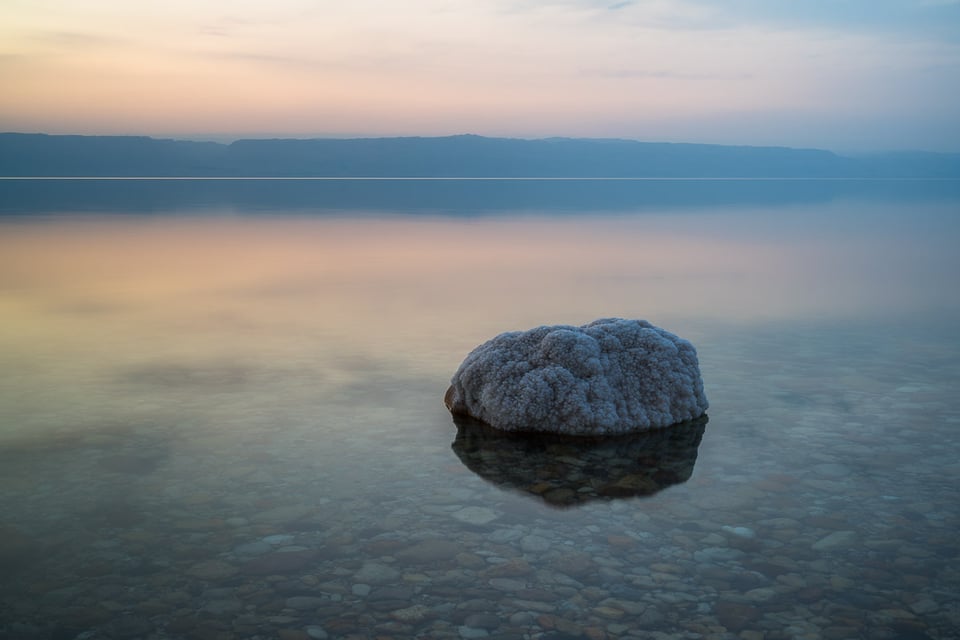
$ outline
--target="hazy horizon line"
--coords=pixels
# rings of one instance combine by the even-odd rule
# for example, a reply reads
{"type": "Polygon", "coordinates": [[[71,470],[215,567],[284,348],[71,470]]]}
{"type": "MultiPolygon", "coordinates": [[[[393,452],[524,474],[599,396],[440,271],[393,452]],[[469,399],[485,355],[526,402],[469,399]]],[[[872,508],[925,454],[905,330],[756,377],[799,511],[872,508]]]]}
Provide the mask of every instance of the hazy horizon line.
{"type": "Polygon", "coordinates": [[[754,177],[747,176],[737,177],[612,177],[517,176],[148,176],[18,176],[0,175],[0,181],[331,181],[521,181],[547,181],[602,182],[606,181],[629,182],[959,182],[960,178],[940,177],[754,177]]]}
{"type": "Polygon", "coordinates": [[[228,146],[236,142],[251,140],[288,140],[292,141],[333,140],[424,139],[438,139],[464,137],[473,137],[500,140],[537,141],[560,140],[591,141],[614,141],[644,144],[660,144],[704,146],[825,151],[841,156],[854,157],[902,153],[917,153],[937,155],[960,155],[960,149],[945,151],[935,151],[918,148],[894,148],[871,150],[856,150],[809,146],[795,146],[787,144],[766,144],[701,142],[685,140],[644,139],[623,137],[574,136],[562,135],[538,136],[492,135],[467,132],[444,134],[409,134],[397,135],[352,133],[284,134],[273,134],[267,133],[246,135],[224,134],[161,134],[139,133],[52,133],[44,131],[0,131],[1,134],[60,136],[64,137],[119,138],[127,137],[188,142],[206,142],[228,146]]]}

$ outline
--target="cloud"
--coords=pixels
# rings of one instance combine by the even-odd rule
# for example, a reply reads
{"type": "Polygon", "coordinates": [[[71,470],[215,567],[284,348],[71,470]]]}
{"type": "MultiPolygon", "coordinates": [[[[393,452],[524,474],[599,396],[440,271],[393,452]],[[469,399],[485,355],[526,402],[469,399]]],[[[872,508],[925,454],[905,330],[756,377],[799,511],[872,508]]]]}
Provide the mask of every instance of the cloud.
{"type": "Polygon", "coordinates": [[[679,80],[738,80],[754,78],[755,74],[751,73],[705,73],[682,72],[666,70],[653,70],[622,68],[612,68],[610,69],[585,69],[581,70],[582,75],[590,77],[601,77],[625,79],[634,78],[668,79],[679,80]]]}
{"type": "Polygon", "coordinates": [[[960,0],[928,0],[924,2],[913,0],[847,0],[843,2],[832,0],[806,0],[802,3],[791,0],[728,0],[720,6],[712,0],[676,0],[676,6],[696,6],[709,13],[709,21],[717,26],[752,25],[763,25],[786,29],[817,27],[855,32],[874,31],[907,33],[921,33],[928,37],[938,37],[954,40],[960,38],[960,0]]]}
{"type": "Polygon", "coordinates": [[[715,0],[626,0],[611,2],[607,0],[555,0],[536,2],[525,0],[491,0],[491,4],[508,13],[527,12],[566,12],[584,17],[594,13],[594,19],[605,14],[611,18],[637,26],[669,30],[723,30],[743,28],[762,28],[788,30],[817,28],[859,32],[909,33],[949,40],[960,40],[960,0],[809,0],[726,0],[722,3],[715,0]]]}
{"type": "Polygon", "coordinates": [[[107,36],[90,32],[59,30],[40,30],[32,33],[30,38],[37,42],[59,48],[75,50],[79,48],[96,48],[116,46],[125,42],[123,38],[115,36],[107,36]]]}
{"type": "Polygon", "coordinates": [[[641,137],[667,119],[715,122],[718,113],[796,113],[781,121],[785,142],[803,119],[828,112],[855,122],[889,122],[875,127],[879,139],[911,122],[958,109],[960,94],[954,81],[960,59],[960,0],[724,0],[418,0],[412,3],[360,0],[349,3],[317,3],[313,0],[212,0],[199,6],[189,0],[147,3],[94,0],[81,6],[68,0],[36,0],[9,11],[0,25],[0,64],[7,84],[19,89],[0,99],[0,117],[13,126],[32,129],[85,130],[118,129],[157,133],[270,131],[292,135],[320,130],[394,134],[477,132],[526,136],[596,134],[641,137]]]}
{"type": "Polygon", "coordinates": [[[323,66],[319,61],[303,57],[282,55],[249,51],[208,51],[197,53],[200,57],[242,64],[250,63],[289,69],[315,70],[323,66]]]}

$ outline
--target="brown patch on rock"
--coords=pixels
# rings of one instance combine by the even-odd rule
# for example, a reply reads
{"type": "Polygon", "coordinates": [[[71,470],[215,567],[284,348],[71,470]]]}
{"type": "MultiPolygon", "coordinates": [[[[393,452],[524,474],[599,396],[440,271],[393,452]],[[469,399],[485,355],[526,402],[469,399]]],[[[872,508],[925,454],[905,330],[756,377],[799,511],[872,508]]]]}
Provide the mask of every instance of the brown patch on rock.
{"type": "Polygon", "coordinates": [[[453,400],[454,392],[454,386],[450,385],[445,393],[443,401],[445,406],[449,411],[454,412],[453,400]]]}

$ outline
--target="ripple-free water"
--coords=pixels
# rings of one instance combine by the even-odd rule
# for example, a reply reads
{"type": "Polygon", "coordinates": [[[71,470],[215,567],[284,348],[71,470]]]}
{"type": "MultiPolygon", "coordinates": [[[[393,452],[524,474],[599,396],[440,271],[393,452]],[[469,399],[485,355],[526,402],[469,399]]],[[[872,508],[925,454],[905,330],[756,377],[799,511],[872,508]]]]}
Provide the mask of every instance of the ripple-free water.
{"type": "Polygon", "coordinates": [[[685,182],[429,182],[3,181],[0,189],[0,399],[0,637],[21,639],[438,638],[953,638],[960,625],[960,570],[958,529],[960,330],[960,187],[957,183],[685,182]],[[710,404],[709,422],[612,444],[524,443],[457,426],[441,404],[450,377],[469,350],[498,332],[612,316],[642,317],[696,344],[710,404]]]}

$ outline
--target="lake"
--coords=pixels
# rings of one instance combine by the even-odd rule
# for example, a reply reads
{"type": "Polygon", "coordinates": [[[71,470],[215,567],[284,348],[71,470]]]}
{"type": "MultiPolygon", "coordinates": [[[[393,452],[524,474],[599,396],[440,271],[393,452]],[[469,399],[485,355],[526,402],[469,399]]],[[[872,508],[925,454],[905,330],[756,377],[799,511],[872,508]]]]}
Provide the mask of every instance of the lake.
{"type": "Polygon", "coordinates": [[[960,395],[960,182],[596,180],[0,180],[0,639],[53,639],[564,638],[953,639],[960,624],[960,395]],[[441,402],[451,376],[470,349],[499,333],[547,324],[581,324],[603,317],[645,318],[697,346],[709,406],[708,421],[589,445],[518,440],[455,424],[441,402]]]}

